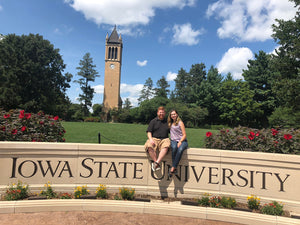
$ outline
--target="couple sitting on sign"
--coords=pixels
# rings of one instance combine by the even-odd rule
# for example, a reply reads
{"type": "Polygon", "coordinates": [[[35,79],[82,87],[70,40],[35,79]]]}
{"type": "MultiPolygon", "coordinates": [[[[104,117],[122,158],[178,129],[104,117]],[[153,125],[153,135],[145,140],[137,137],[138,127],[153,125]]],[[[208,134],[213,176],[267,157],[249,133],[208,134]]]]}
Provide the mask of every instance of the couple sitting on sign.
{"type": "Polygon", "coordinates": [[[145,149],[148,153],[150,157],[153,161],[151,165],[152,170],[155,171],[160,169],[160,163],[164,157],[168,152],[169,148],[171,144],[172,156],[172,166],[169,172],[169,177],[171,177],[177,173],[177,167],[181,158],[183,152],[188,146],[187,142],[186,137],[185,127],[176,110],[171,110],[168,116],[168,119],[165,118],[166,113],[164,107],[159,107],[157,111],[157,117],[152,120],[149,124],[147,131],[146,130],[148,139],[145,144],[145,149]],[[171,143],[168,136],[169,132],[170,133],[171,143]],[[157,149],[159,153],[157,157],[157,149]]]}

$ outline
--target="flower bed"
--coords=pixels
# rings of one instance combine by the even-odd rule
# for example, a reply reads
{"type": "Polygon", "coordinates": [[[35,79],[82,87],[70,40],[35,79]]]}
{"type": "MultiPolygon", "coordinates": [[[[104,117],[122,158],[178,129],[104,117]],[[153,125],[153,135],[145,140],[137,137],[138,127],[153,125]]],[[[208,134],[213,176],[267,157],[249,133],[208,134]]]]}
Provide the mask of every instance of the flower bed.
{"type": "Polygon", "coordinates": [[[42,111],[36,114],[32,113],[27,113],[23,110],[11,110],[7,112],[0,109],[0,141],[19,141],[42,142],[65,142],[64,135],[65,131],[62,125],[58,116],[53,116],[45,114],[42,111]]]}
{"type": "Polygon", "coordinates": [[[75,187],[73,194],[67,193],[56,193],[52,187],[50,182],[48,182],[44,185],[44,189],[39,193],[30,193],[29,189],[29,185],[24,185],[20,181],[16,184],[11,184],[7,189],[6,193],[1,200],[5,201],[21,200],[25,200],[58,199],[97,199],[120,200],[128,200],[149,202],[152,200],[160,200],[166,202],[181,201],[181,204],[186,205],[192,205],[198,207],[204,207],[223,208],[236,210],[240,210],[279,216],[291,217],[289,212],[283,210],[283,204],[273,201],[262,206],[260,204],[260,199],[256,196],[248,196],[247,203],[238,203],[233,197],[219,196],[213,196],[208,193],[203,194],[202,198],[196,199],[185,199],[157,197],[146,195],[135,195],[135,189],[126,187],[119,188],[119,193],[108,193],[105,185],[100,184],[93,195],[91,194],[86,185],[75,187]]]}
{"type": "Polygon", "coordinates": [[[205,143],[207,148],[221,149],[228,150],[252,151],[263,152],[278,153],[289,154],[300,154],[300,129],[281,129],[283,128],[261,129],[261,130],[244,127],[240,126],[232,129],[222,129],[216,134],[209,132],[206,133],[205,143]]]}

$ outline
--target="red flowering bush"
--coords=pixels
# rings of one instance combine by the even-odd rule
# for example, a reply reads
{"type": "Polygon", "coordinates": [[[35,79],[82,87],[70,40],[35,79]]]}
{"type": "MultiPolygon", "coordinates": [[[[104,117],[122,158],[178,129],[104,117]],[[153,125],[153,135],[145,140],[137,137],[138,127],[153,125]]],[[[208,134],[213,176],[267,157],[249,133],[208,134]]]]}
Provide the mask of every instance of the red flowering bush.
{"type": "Polygon", "coordinates": [[[65,142],[64,135],[65,131],[62,125],[58,116],[52,117],[54,116],[44,114],[42,111],[36,114],[31,113],[27,113],[23,110],[11,110],[7,112],[0,109],[0,141],[13,141],[52,142],[65,142]]]}
{"type": "Polygon", "coordinates": [[[207,132],[205,139],[205,143],[207,148],[221,149],[232,150],[249,151],[268,152],[276,153],[293,154],[300,154],[300,129],[261,129],[261,130],[244,127],[240,126],[232,129],[221,129],[218,134],[212,134],[211,132],[207,132]]]}

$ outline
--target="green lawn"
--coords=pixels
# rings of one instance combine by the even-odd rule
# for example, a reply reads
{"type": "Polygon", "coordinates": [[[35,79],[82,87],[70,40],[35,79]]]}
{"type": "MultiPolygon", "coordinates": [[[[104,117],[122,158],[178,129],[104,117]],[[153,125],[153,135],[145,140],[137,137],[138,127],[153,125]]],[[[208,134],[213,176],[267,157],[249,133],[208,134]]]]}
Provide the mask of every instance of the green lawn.
{"type": "MultiPolygon", "coordinates": [[[[123,144],[140,145],[144,145],[147,138],[146,134],[146,130],[148,125],[132,124],[114,123],[78,122],[63,122],[63,125],[66,131],[65,136],[66,142],[73,143],[98,143],[98,133],[102,134],[101,135],[101,143],[106,144],[123,144]]],[[[212,130],[202,129],[198,129],[186,128],[187,138],[189,143],[189,147],[204,147],[204,140],[206,132],[212,130]]]]}

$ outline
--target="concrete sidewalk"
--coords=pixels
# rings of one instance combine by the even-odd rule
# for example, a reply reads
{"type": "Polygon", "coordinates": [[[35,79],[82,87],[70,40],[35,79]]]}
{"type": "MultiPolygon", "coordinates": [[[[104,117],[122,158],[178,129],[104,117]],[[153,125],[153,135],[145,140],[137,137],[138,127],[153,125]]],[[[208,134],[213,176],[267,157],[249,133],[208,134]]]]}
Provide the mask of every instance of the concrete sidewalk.
{"type": "Polygon", "coordinates": [[[161,225],[172,224],[197,225],[237,225],[237,223],[232,223],[209,220],[198,219],[194,218],[182,217],[167,216],[161,215],[143,214],[137,213],[124,213],[102,212],[75,211],[71,212],[51,212],[29,213],[1,214],[0,215],[0,225],[55,225],[87,225],[85,224],[94,225],[98,224],[115,225],[115,224],[122,225],[161,225]]]}

